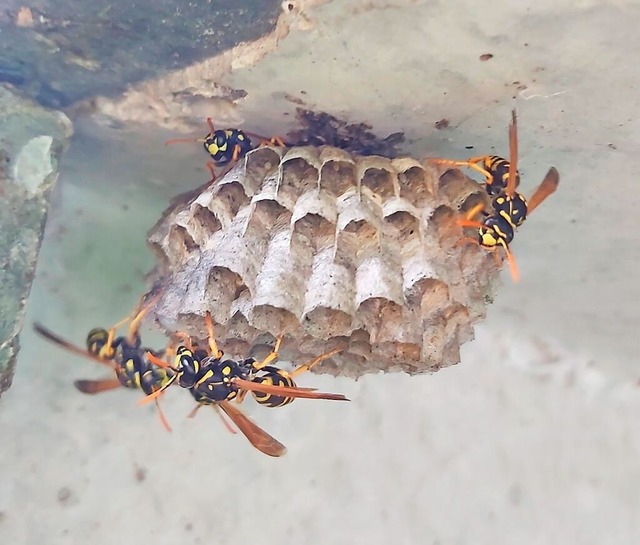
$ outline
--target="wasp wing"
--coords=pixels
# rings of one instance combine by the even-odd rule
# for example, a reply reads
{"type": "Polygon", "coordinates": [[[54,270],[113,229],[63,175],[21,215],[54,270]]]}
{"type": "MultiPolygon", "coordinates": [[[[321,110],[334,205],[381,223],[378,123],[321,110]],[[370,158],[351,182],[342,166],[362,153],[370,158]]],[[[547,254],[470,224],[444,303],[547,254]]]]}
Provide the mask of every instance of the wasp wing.
{"type": "Polygon", "coordinates": [[[113,370],[115,369],[115,364],[111,361],[102,359],[86,350],[79,347],[64,339],[43,326],[36,321],[33,325],[35,331],[42,336],[51,342],[72,353],[92,360],[113,370]]]}
{"type": "Polygon", "coordinates": [[[87,394],[95,394],[115,389],[123,386],[121,382],[116,378],[110,378],[112,379],[90,380],[78,380],[74,381],[74,386],[81,392],[87,394]]]}
{"type": "Polygon", "coordinates": [[[549,196],[557,190],[559,183],[559,174],[555,167],[551,167],[545,176],[545,177],[533,194],[528,200],[527,207],[529,215],[536,208],[549,196]]]}
{"type": "Polygon", "coordinates": [[[513,196],[515,193],[517,182],[518,145],[517,136],[517,122],[516,111],[512,109],[512,120],[509,129],[509,143],[510,153],[509,162],[508,181],[504,192],[509,196],[513,196]]]}
{"type": "Polygon", "coordinates": [[[224,401],[219,403],[220,407],[230,419],[245,436],[254,447],[265,454],[274,457],[278,457],[283,456],[286,452],[286,447],[270,435],[251,420],[243,413],[228,402],[224,401]]]}
{"type": "Polygon", "coordinates": [[[242,390],[247,390],[276,395],[284,397],[333,400],[350,401],[344,395],[320,392],[305,388],[279,386],[264,384],[237,378],[233,378],[233,382],[242,390]]]}

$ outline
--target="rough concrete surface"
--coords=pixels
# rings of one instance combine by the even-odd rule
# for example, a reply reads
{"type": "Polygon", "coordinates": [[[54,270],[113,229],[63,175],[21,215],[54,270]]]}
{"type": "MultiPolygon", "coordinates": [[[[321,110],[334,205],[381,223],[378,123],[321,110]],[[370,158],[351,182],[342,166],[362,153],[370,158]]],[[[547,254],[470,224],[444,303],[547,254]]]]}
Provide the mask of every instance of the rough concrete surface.
{"type": "Polygon", "coordinates": [[[0,394],[10,387],[20,346],[19,335],[23,325],[26,301],[30,292],[48,210],[50,191],[58,176],[58,161],[72,131],[71,123],[62,113],[44,109],[10,87],[0,86],[0,394]]]}
{"type": "Polygon", "coordinates": [[[18,0],[4,0],[0,9],[0,47],[3,53],[0,63],[0,81],[13,84],[43,104],[59,108],[96,95],[112,96],[125,90],[128,84],[141,81],[223,52],[246,40],[253,40],[274,29],[282,0],[253,0],[239,3],[215,2],[208,0],[192,0],[188,2],[176,2],[172,0],[137,0],[133,2],[57,0],[41,0],[31,4],[18,0]]]}
{"type": "MultiPolygon", "coordinates": [[[[520,228],[513,247],[523,277],[518,285],[505,281],[474,341],[462,348],[462,363],[429,376],[369,375],[356,382],[317,375],[300,376],[299,384],[347,394],[351,404],[299,400],[286,408],[269,411],[247,402],[246,412],[289,448],[286,456],[276,461],[263,456],[204,410],[193,420],[183,419],[193,406],[185,392],[169,391],[164,406],[175,432],[164,433],[151,407],[136,407],[137,395],[125,390],[88,397],[76,392],[72,380],[105,376],[96,365],[61,352],[26,331],[14,385],[0,400],[0,428],[4,439],[0,452],[0,542],[34,544],[241,543],[506,545],[521,544],[629,545],[640,542],[640,394],[637,358],[639,311],[636,154],[640,146],[640,75],[631,61],[640,44],[638,3],[621,1],[463,2],[336,0],[306,13],[315,28],[291,32],[273,53],[251,68],[237,69],[221,83],[249,93],[234,109],[235,121],[259,133],[287,132],[296,106],[285,95],[356,122],[369,121],[381,135],[403,130],[408,137],[407,154],[464,157],[486,152],[507,154],[506,131],[511,106],[519,109],[522,189],[531,191],[552,164],[561,172],[561,188],[520,228]]],[[[63,199],[51,216],[30,301],[29,315],[79,343],[90,326],[113,323],[135,305],[153,258],[143,239],[173,195],[201,185],[208,178],[200,146],[165,148],[161,142],[176,132],[130,126],[131,133],[82,126],[62,167],[63,199]]]]}

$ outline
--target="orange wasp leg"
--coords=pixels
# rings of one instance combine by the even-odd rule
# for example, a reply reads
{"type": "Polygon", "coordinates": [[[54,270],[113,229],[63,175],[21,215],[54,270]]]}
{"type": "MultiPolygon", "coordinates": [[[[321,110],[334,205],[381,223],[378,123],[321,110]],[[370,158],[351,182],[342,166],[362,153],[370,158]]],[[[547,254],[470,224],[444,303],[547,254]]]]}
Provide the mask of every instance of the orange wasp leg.
{"type": "Polygon", "coordinates": [[[208,336],[208,341],[211,355],[217,359],[220,359],[224,354],[219,348],[215,338],[215,329],[211,315],[211,314],[208,310],[205,315],[205,322],[207,330],[208,336]]]}
{"type": "Polygon", "coordinates": [[[316,365],[322,361],[341,352],[341,349],[335,349],[318,356],[307,363],[299,366],[290,373],[285,372],[289,377],[293,378],[300,374],[308,371],[316,365]]]}
{"type": "Polygon", "coordinates": [[[487,179],[492,179],[492,174],[488,171],[478,164],[486,160],[489,156],[482,156],[478,157],[475,157],[462,161],[439,158],[432,158],[427,161],[433,165],[438,165],[456,167],[467,167],[479,173],[487,179]]]}
{"type": "MultiPolygon", "coordinates": [[[[226,429],[233,434],[237,434],[237,430],[233,428],[229,422],[225,418],[223,413],[217,404],[211,404],[210,406],[216,411],[226,429]]],[[[204,403],[198,403],[194,409],[189,413],[188,418],[194,418],[197,413],[201,407],[205,405],[204,403]]]]}
{"type": "Polygon", "coordinates": [[[256,371],[262,369],[270,363],[277,359],[279,350],[283,339],[283,335],[279,335],[276,340],[276,342],[271,352],[265,357],[263,361],[259,362],[260,363],[256,362],[253,366],[256,371]]]}

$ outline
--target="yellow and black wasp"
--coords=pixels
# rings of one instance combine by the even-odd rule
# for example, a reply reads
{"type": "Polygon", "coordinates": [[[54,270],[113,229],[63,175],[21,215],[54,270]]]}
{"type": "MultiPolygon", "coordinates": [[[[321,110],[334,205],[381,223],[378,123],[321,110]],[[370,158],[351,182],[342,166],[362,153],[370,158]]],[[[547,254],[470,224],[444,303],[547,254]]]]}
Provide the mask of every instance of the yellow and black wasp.
{"type": "MultiPolygon", "coordinates": [[[[440,158],[431,158],[428,162],[435,165],[458,167],[467,167],[483,175],[484,179],[484,186],[487,193],[493,197],[503,194],[507,187],[510,177],[511,165],[510,161],[498,156],[492,155],[486,155],[469,158],[463,161],[440,158]]],[[[515,170],[515,187],[517,188],[520,183],[519,171],[515,170]]],[[[515,160],[512,155],[511,161],[515,160]]],[[[511,131],[510,133],[510,143],[511,141],[511,131]]]]}
{"type": "Polygon", "coordinates": [[[201,142],[212,160],[206,164],[212,175],[211,184],[217,179],[214,167],[233,165],[242,157],[257,146],[252,142],[252,138],[259,141],[258,146],[268,145],[281,146],[287,146],[283,139],[277,136],[268,139],[253,133],[234,128],[220,129],[215,128],[212,118],[206,118],[210,131],[204,138],[179,138],[167,140],[164,145],[188,142],[201,142]]]}
{"type": "Polygon", "coordinates": [[[197,349],[184,345],[178,347],[173,368],[152,354],[148,355],[150,361],[160,367],[170,368],[174,374],[160,390],[148,396],[140,402],[144,402],[153,399],[174,382],[189,390],[198,404],[190,416],[194,414],[202,405],[210,405],[221,409],[256,448],[267,455],[276,457],[284,455],[287,448],[258,426],[229,402],[235,399],[238,403],[242,402],[247,392],[251,390],[259,404],[275,408],[288,404],[295,398],[319,399],[349,401],[344,395],[318,392],[313,389],[296,387],[293,377],[309,369],[324,359],[336,354],[340,351],[334,350],[320,356],[290,373],[269,364],[276,359],[281,338],[277,340],[276,345],[269,355],[259,363],[253,357],[238,361],[223,358],[224,354],[217,345],[211,314],[207,312],[205,317],[208,334],[209,351],[197,349]]]}
{"type": "MultiPolygon", "coordinates": [[[[516,228],[520,226],[531,212],[536,208],[550,195],[555,192],[559,184],[559,175],[557,170],[553,167],[548,171],[543,180],[528,200],[520,193],[516,191],[519,180],[517,169],[518,154],[516,113],[513,109],[511,123],[509,129],[510,161],[503,164],[507,164],[507,184],[492,200],[492,213],[485,212],[481,203],[468,211],[464,219],[459,221],[460,226],[478,229],[478,238],[474,241],[485,248],[494,249],[502,246],[505,251],[514,281],[518,282],[519,274],[516,261],[509,249],[509,245],[514,237],[516,228]],[[474,219],[478,213],[482,213],[482,222],[474,219]]],[[[498,186],[492,186],[492,192],[498,186]]],[[[491,184],[496,183],[493,177],[491,184]]],[[[502,175],[500,179],[502,184],[502,175]]]]}
{"type": "MultiPolygon", "coordinates": [[[[168,348],[157,352],[142,346],[139,328],[145,314],[153,303],[153,301],[142,309],[138,308],[132,317],[123,320],[109,329],[95,328],[88,333],[86,341],[86,349],[82,349],[54,333],[39,323],[34,323],[34,330],[48,340],[73,353],[92,360],[111,369],[116,377],[94,380],[77,380],[73,383],[77,389],[86,394],[95,394],[121,387],[141,390],[148,395],[160,390],[173,378],[172,369],[164,369],[150,363],[146,354],[152,354],[158,357],[165,357],[172,351],[168,348]],[[127,336],[116,336],[117,327],[129,321],[127,336]]],[[[169,431],[172,431],[157,399],[156,404],[162,425],[169,431]]]]}

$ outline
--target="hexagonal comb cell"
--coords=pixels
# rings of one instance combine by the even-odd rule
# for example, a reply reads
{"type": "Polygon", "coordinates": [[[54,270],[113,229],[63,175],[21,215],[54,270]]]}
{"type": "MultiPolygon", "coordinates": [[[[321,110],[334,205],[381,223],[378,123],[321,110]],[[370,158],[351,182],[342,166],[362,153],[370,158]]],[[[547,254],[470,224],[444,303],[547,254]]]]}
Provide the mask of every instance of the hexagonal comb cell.
{"type": "Polygon", "coordinates": [[[183,330],[204,341],[204,320],[197,320],[210,310],[216,323],[218,340],[225,351],[245,351],[235,356],[248,356],[252,350],[259,350],[280,334],[285,334],[281,355],[301,362],[338,347],[343,352],[318,366],[320,371],[356,377],[376,370],[422,373],[458,363],[460,344],[472,338],[474,322],[482,317],[499,271],[493,258],[476,245],[458,244],[464,235],[456,220],[461,210],[486,198],[484,188],[457,170],[447,170],[441,177],[428,165],[409,158],[358,157],[336,148],[307,146],[290,148],[260,148],[250,153],[228,173],[181,204],[174,202],[149,234],[149,241],[159,259],[152,278],[164,288],[153,311],[159,323],[168,331],[183,330]]]}

